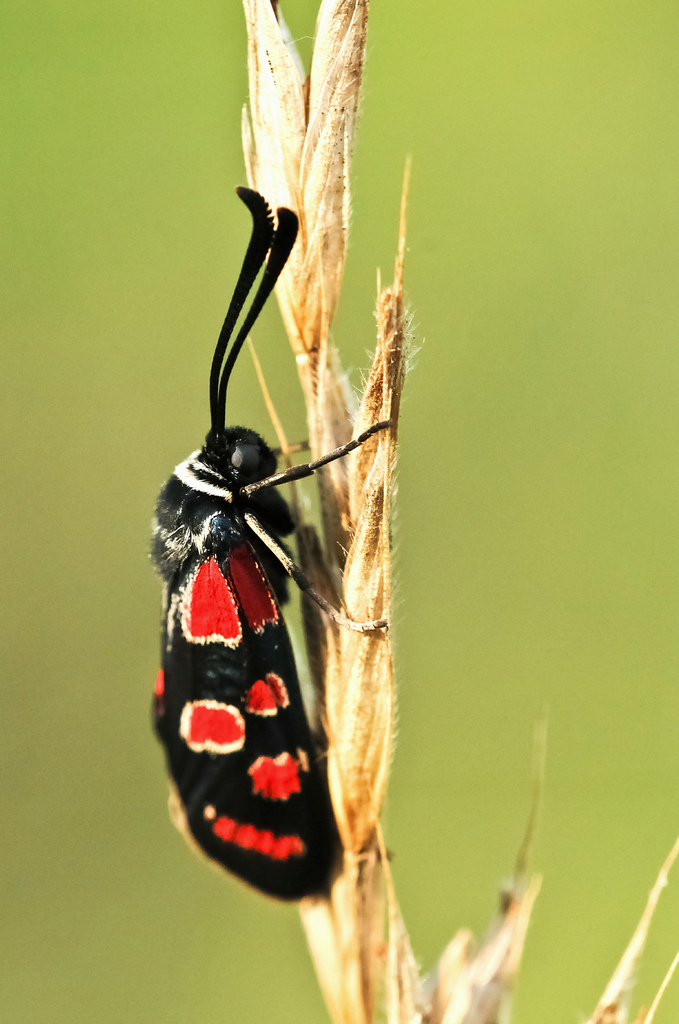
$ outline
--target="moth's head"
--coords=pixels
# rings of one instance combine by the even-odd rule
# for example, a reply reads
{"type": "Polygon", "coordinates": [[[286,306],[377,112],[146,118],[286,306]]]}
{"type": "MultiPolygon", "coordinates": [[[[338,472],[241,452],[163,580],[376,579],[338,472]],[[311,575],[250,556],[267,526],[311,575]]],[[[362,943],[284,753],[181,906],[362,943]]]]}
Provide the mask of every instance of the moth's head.
{"type": "Polygon", "coordinates": [[[204,464],[219,474],[228,484],[231,489],[235,490],[271,475],[276,471],[277,461],[276,457],[266,443],[255,431],[242,427],[227,427],[217,431],[211,430],[207,436],[199,457],[204,464]]]}

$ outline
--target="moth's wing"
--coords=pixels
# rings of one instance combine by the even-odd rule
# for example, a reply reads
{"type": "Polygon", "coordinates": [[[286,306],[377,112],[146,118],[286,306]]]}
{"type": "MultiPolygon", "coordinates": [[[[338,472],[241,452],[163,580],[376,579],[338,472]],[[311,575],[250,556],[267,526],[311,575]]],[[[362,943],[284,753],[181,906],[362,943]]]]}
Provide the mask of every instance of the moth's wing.
{"type": "Polygon", "coordinates": [[[251,547],[243,543],[216,560],[190,560],[170,585],[163,663],[164,685],[162,696],[155,696],[156,725],[192,836],[207,855],[255,887],[280,898],[295,899],[319,890],[327,879],[335,847],[334,828],[325,784],[317,767],[288,634],[276,598],[251,547]]]}

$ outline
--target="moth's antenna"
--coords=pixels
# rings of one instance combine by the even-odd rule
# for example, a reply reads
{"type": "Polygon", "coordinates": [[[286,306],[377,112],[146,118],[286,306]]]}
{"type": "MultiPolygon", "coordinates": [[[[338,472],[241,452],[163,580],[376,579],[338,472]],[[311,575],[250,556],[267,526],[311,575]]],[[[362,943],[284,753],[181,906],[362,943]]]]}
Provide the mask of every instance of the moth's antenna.
{"type": "Polygon", "coordinates": [[[225,421],[226,392],[229,379],[240,350],[251,329],[276,283],[287,261],[296,239],[298,228],[298,219],[296,213],[284,207],[277,209],[277,225],[268,259],[261,282],[251,306],[225,361],[218,392],[218,421],[223,425],[225,421]]]}
{"type": "Polygon", "coordinates": [[[224,402],[222,402],[220,419],[219,383],[221,367],[228,344],[239,315],[269,250],[274,236],[273,216],[265,199],[256,191],[240,186],[236,191],[239,197],[249,209],[253,219],[252,233],[237,282],[216,346],[212,362],[210,377],[210,405],[212,430],[217,432],[224,429],[224,402]]]}

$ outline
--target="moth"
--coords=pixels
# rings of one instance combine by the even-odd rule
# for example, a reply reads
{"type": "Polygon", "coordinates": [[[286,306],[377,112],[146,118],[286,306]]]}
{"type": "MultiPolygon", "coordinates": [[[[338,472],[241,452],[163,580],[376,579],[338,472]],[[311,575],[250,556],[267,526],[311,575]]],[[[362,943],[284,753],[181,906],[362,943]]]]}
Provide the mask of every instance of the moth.
{"type": "Polygon", "coordinates": [[[153,559],[164,584],[161,666],[154,689],[153,718],[176,794],[176,816],[184,832],[208,857],[263,893],[285,900],[296,900],[325,888],[337,850],[337,835],[324,773],[320,769],[301,694],[296,666],[282,608],[288,598],[288,575],[340,625],[361,630],[386,628],[386,621],[353,623],[316,594],[288,552],[284,541],[295,529],[290,509],[276,486],[308,475],[351,451],[389,423],[376,424],[354,440],[315,461],[276,473],[277,456],[258,433],[246,427],[225,425],[227,385],[240,350],[285,265],[298,233],[298,218],[292,210],[279,207],[275,222],[265,198],[250,188],[236,190],[253,217],[252,235],[213,357],[209,385],[211,426],[203,445],[177,466],[159,495],[153,527],[153,559]],[[263,275],[244,320],[229,348],[240,315],[262,267],[263,275]]]}

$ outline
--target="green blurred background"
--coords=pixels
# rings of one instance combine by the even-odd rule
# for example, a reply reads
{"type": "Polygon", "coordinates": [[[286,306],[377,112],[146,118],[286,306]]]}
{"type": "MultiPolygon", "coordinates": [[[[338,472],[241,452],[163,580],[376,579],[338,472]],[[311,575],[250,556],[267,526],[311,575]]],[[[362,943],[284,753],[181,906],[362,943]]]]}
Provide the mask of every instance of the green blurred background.
{"type": "MultiPolygon", "coordinates": [[[[413,154],[406,285],[420,347],[403,408],[395,548],[400,732],[385,817],[398,890],[417,956],[429,967],[458,926],[482,932],[496,905],[497,885],[511,870],[527,811],[533,726],[546,706],[550,715],[546,791],[535,865],[546,877],[530,929],[513,1021],[579,1021],[592,1010],[642,910],[648,889],[679,828],[679,747],[677,743],[679,273],[679,6],[662,0],[374,2],[354,178],[353,234],[335,337],[357,385],[373,342],[375,267],[391,275],[404,159],[413,154]]],[[[207,869],[190,855],[167,820],[162,756],[149,730],[149,699],[157,666],[159,587],[147,559],[149,522],[157,491],[174,464],[200,443],[206,429],[209,360],[249,229],[232,189],[244,179],[238,124],[246,88],[244,19],[238,1],[5,0],[1,16],[3,274],[3,553],[0,986],[3,1019],[13,1024],[290,1022],[326,1020],[294,908],[275,905],[207,869]]],[[[290,437],[305,437],[301,395],[274,304],[254,335],[290,437]]],[[[679,943],[679,876],[661,902],[635,998],[648,1004],[679,943]]],[[[272,434],[248,357],[243,358],[230,397],[231,418],[272,434]]],[[[285,13],[308,58],[315,0],[289,0],[285,13]]],[[[675,982],[656,1020],[677,1020],[679,987],[675,982]]]]}

